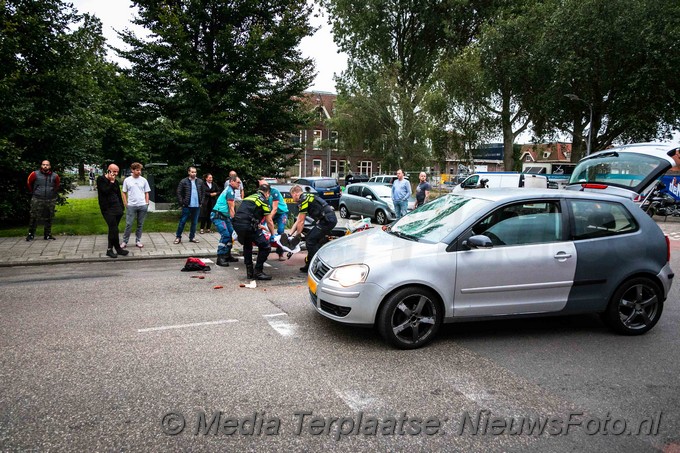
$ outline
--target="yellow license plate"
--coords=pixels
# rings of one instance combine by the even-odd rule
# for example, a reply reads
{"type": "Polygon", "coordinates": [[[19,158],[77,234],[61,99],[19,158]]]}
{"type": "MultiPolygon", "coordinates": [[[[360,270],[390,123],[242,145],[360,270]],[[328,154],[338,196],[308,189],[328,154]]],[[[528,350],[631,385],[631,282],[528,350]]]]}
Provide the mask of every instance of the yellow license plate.
{"type": "Polygon", "coordinates": [[[316,295],[317,285],[317,284],[312,278],[310,275],[308,275],[307,280],[307,282],[311,292],[316,295]]]}
{"type": "Polygon", "coordinates": [[[293,204],[294,202],[295,201],[291,198],[284,198],[284,202],[287,204],[293,204]]]}
{"type": "Polygon", "coordinates": [[[334,192],[324,192],[324,195],[334,195],[334,192]]]}

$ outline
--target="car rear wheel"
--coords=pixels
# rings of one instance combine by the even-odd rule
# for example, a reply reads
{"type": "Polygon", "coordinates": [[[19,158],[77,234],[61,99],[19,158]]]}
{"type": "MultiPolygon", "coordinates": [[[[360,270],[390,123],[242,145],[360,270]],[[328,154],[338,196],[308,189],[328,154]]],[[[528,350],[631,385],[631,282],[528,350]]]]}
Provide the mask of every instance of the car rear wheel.
{"type": "Polygon", "coordinates": [[[387,216],[384,210],[377,210],[375,216],[376,222],[381,225],[385,225],[387,222],[387,216]]]}
{"type": "Polygon", "coordinates": [[[427,289],[416,287],[408,287],[400,290],[391,295],[386,301],[378,314],[377,327],[381,335],[387,342],[400,349],[415,349],[423,346],[432,340],[438,331],[443,319],[443,313],[437,298],[427,289]]]}
{"type": "Polygon", "coordinates": [[[603,316],[605,323],[616,332],[627,335],[638,335],[643,334],[653,328],[660,318],[663,308],[662,296],[657,284],[649,278],[639,277],[624,282],[615,292],[603,316]]]}
{"type": "Polygon", "coordinates": [[[346,219],[350,217],[350,214],[345,205],[340,205],[339,211],[340,215],[341,218],[346,219]]]}

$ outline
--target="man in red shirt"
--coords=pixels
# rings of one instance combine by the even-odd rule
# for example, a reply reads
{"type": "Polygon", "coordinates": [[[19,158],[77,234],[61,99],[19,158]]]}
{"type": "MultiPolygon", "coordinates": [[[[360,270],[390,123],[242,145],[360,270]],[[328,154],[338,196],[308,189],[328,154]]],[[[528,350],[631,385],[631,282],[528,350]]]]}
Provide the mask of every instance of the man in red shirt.
{"type": "Polygon", "coordinates": [[[31,173],[28,178],[27,185],[30,193],[32,194],[30,214],[29,231],[25,241],[33,241],[36,230],[38,221],[44,222],[44,240],[55,240],[51,233],[52,221],[54,215],[58,191],[60,184],[60,179],[58,175],[51,170],[51,164],[47,159],[41,162],[41,168],[31,173]]]}

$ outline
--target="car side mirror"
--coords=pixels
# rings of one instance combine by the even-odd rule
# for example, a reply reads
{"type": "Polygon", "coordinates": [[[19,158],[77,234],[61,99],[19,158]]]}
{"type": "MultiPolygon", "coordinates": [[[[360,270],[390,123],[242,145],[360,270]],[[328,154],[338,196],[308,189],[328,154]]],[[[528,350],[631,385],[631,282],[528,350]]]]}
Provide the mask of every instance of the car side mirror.
{"type": "Polygon", "coordinates": [[[462,242],[463,247],[471,249],[475,249],[480,248],[489,249],[493,247],[493,244],[490,238],[484,235],[475,235],[466,240],[462,242]]]}
{"type": "Polygon", "coordinates": [[[365,195],[365,198],[369,200],[373,200],[373,196],[371,195],[365,195]]]}

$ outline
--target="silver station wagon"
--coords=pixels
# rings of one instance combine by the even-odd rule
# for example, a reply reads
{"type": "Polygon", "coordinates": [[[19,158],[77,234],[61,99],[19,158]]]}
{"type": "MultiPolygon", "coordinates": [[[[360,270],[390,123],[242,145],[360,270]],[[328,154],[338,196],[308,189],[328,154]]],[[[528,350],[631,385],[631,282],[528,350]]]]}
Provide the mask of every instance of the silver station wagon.
{"type": "MultiPolygon", "coordinates": [[[[604,178],[603,172],[617,152],[609,149],[599,162],[595,154],[579,165],[592,166],[592,171],[577,167],[571,190],[531,189],[477,189],[441,197],[412,212],[388,227],[372,229],[332,241],[320,249],[311,263],[308,278],[310,299],[317,312],[330,319],[347,324],[375,326],[386,341],[399,348],[411,349],[423,346],[433,339],[442,323],[508,317],[600,313],[604,322],[617,332],[630,335],[644,334],[658,322],[672,282],[669,241],[656,224],[633,202],[630,187],[646,185],[655,178],[650,175],[633,175],[604,178]]],[[[644,167],[665,173],[674,162],[660,153],[654,160],[628,155],[645,163],[644,167]]]]}

